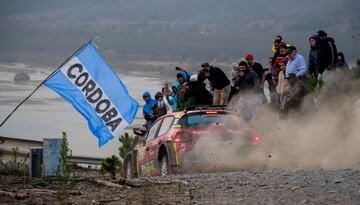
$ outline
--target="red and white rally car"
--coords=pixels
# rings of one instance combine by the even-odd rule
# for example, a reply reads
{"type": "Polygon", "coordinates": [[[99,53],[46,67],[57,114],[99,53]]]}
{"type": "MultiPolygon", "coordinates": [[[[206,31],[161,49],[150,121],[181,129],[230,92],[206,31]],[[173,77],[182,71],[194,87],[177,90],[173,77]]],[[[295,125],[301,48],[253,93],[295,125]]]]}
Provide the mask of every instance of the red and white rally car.
{"type": "Polygon", "coordinates": [[[140,138],[139,142],[131,152],[127,153],[124,159],[124,174],[127,178],[131,178],[141,176],[165,176],[171,174],[187,172],[184,170],[185,160],[187,160],[186,165],[201,163],[191,151],[196,145],[200,138],[215,137],[225,140],[232,137],[244,137],[244,147],[250,147],[255,146],[261,140],[261,136],[251,133],[251,131],[245,131],[241,127],[243,121],[239,114],[226,110],[224,107],[204,106],[202,107],[192,107],[184,111],[171,113],[163,116],[156,120],[140,138]],[[248,133],[244,135],[244,132],[248,133]]]}

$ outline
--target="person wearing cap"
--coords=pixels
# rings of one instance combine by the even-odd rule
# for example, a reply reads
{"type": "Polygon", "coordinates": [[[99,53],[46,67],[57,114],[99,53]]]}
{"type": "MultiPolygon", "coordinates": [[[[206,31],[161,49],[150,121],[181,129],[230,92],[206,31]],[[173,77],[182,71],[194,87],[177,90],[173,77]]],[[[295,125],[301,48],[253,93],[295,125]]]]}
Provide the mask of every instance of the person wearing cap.
{"type": "Polygon", "coordinates": [[[319,74],[321,74],[322,75],[325,70],[330,70],[335,67],[335,66],[337,62],[337,50],[334,39],[329,37],[328,37],[326,32],[322,30],[320,30],[316,33],[319,37],[319,41],[318,60],[319,74]]]}
{"type": "Polygon", "coordinates": [[[292,46],[290,46],[288,50],[289,54],[289,58],[288,62],[286,66],[285,76],[288,80],[288,82],[290,86],[290,95],[287,101],[293,108],[298,108],[301,104],[302,99],[305,95],[307,90],[307,78],[306,76],[308,69],[306,61],[304,57],[297,53],[297,51],[296,47],[292,46]]]}
{"type": "Polygon", "coordinates": [[[204,77],[209,80],[210,83],[213,90],[213,105],[227,105],[230,93],[231,88],[230,81],[226,75],[220,68],[211,66],[209,63],[204,63],[201,65],[202,69],[202,70],[200,74],[203,74],[204,77]]]}
{"type": "Polygon", "coordinates": [[[247,54],[245,58],[247,62],[249,69],[253,70],[258,76],[258,78],[260,82],[262,88],[265,81],[264,70],[261,64],[256,62],[254,62],[254,59],[253,54],[249,53],[250,54],[247,54]]]}
{"type": "Polygon", "coordinates": [[[157,92],[155,95],[155,99],[157,102],[157,107],[155,111],[155,114],[157,118],[162,116],[166,114],[167,112],[167,106],[164,101],[163,96],[164,95],[160,92],[157,92]]]}
{"type": "Polygon", "coordinates": [[[157,101],[153,99],[152,98],[149,92],[144,92],[143,95],[143,99],[145,102],[145,104],[143,108],[143,116],[146,121],[145,126],[146,127],[150,126],[156,119],[156,117],[154,113],[154,109],[156,109],[157,105],[157,101]]]}

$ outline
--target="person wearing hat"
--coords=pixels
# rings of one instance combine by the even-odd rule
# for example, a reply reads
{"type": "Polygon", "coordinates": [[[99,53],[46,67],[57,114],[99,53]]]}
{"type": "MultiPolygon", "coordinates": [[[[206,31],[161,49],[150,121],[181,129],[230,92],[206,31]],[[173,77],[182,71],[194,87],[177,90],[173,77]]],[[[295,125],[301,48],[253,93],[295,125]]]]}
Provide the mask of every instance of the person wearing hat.
{"type": "Polygon", "coordinates": [[[319,71],[318,73],[322,75],[325,70],[331,70],[336,65],[337,61],[337,50],[334,39],[329,37],[328,37],[326,32],[322,30],[320,30],[316,33],[319,37],[319,41],[318,60],[318,65],[319,71]]]}
{"type": "Polygon", "coordinates": [[[264,74],[264,70],[261,64],[256,62],[254,62],[254,59],[253,54],[249,53],[250,54],[247,54],[245,58],[247,62],[249,68],[255,72],[258,76],[258,78],[260,82],[261,87],[263,87],[264,81],[265,83],[264,74]]]}
{"type": "Polygon", "coordinates": [[[146,121],[145,126],[146,127],[150,126],[156,119],[156,117],[154,113],[155,108],[156,110],[157,105],[157,101],[151,98],[151,96],[149,92],[144,92],[143,95],[143,99],[145,102],[145,104],[143,108],[143,116],[146,121]]]}
{"type": "MultiPolygon", "coordinates": [[[[213,105],[227,105],[230,93],[231,88],[230,81],[226,75],[220,68],[211,66],[208,62],[201,64],[202,70],[199,74],[199,75],[203,75],[206,79],[208,79],[210,83],[213,90],[213,105]]],[[[200,79],[202,79],[201,76],[200,79]]]]}

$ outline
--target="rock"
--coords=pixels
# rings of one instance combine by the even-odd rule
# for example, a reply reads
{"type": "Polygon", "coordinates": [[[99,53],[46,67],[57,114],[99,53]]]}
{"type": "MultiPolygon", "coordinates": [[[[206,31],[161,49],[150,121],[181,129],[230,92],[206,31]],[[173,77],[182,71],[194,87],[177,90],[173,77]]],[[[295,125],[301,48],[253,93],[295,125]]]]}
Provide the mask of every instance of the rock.
{"type": "Polygon", "coordinates": [[[25,82],[30,81],[30,77],[28,73],[22,72],[21,73],[17,73],[14,78],[14,81],[17,82],[25,82]]]}

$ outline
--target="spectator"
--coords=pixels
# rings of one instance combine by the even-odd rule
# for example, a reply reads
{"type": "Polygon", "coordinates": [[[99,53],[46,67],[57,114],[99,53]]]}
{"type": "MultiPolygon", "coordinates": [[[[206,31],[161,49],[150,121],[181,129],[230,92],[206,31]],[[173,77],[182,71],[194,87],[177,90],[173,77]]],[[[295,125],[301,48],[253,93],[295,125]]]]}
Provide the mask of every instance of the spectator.
{"type": "Polygon", "coordinates": [[[287,64],[286,60],[281,60],[276,63],[276,66],[278,66],[280,71],[279,74],[278,79],[278,83],[276,87],[276,91],[279,97],[279,104],[280,110],[284,110],[285,106],[286,98],[289,94],[290,88],[289,90],[289,85],[287,79],[285,78],[285,74],[286,64],[287,64]]]}
{"type": "Polygon", "coordinates": [[[166,114],[167,114],[167,106],[164,101],[163,96],[164,95],[160,92],[157,92],[155,95],[155,99],[157,102],[157,107],[155,111],[156,115],[157,118],[162,116],[166,114]]]}
{"type": "Polygon", "coordinates": [[[276,94],[276,88],[273,76],[273,71],[274,69],[271,62],[272,61],[272,57],[271,56],[268,60],[268,62],[269,66],[265,68],[264,69],[265,82],[267,82],[267,88],[269,91],[269,102],[274,102],[276,94]]]}
{"type": "Polygon", "coordinates": [[[227,105],[230,93],[231,88],[230,87],[230,81],[226,75],[220,68],[211,66],[209,63],[204,63],[200,66],[203,68],[203,72],[206,79],[208,79],[210,83],[213,90],[213,105],[227,105]]]}
{"type": "Polygon", "coordinates": [[[184,69],[179,67],[175,67],[175,70],[180,71],[182,71],[177,74],[177,79],[180,83],[181,84],[185,83],[183,82],[188,82],[190,77],[190,73],[184,69]]]}
{"type": "Polygon", "coordinates": [[[238,63],[234,63],[232,66],[231,74],[231,78],[232,86],[236,80],[239,76],[239,67],[238,63]]]}
{"type": "Polygon", "coordinates": [[[256,62],[254,62],[254,58],[252,54],[250,53],[248,54],[247,54],[245,59],[246,59],[248,66],[249,69],[254,71],[257,75],[260,82],[261,89],[262,87],[263,89],[263,85],[265,81],[264,70],[261,64],[256,62]]]}
{"type": "Polygon", "coordinates": [[[349,67],[345,60],[345,58],[343,52],[338,52],[337,55],[337,61],[336,68],[344,69],[348,69],[349,67]]]}
{"type": "Polygon", "coordinates": [[[157,101],[151,98],[151,96],[149,92],[144,92],[143,94],[143,98],[145,102],[145,104],[143,108],[143,116],[145,120],[146,121],[145,126],[146,127],[150,126],[156,119],[156,115],[154,114],[154,110],[157,106],[157,101]]]}
{"type": "Polygon", "coordinates": [[[326,70],[330,70],[336,65],[337,59],[337,49],[335,43],[335,41],[331,38],[327,37],[327,33],[325,31],[321,30],[316,34],[319,36],[319,40],[318,61],[319,74],[324,74],[322,73],[326,70]]]}
{"type": "Polygon", "coordinates": [[[181,110],[181,103],[179,99],[179,92],[181,92],[181,87],[180,83],[176,81],[172,85],[172,92],[167,94],[166,98],[168,102],[172,107],[173,108],[173,112],[176,112],[181,110]]]}
{"type": "Polygon", "coordinates": [[[286,77],[290,86],[290,95],[288,100],[287,100],[290,106],[294,108],[298,108],[301,105],[302,99],[305,95],[307,90],[307,80],[306,76],[307,72],[307,66],[304,57],[297,53],[297,51],[296,47],[290,45],[289,50],[289,60],[286,66],[286,72],[285,70],[286,77]]]}
{"type": "MultiPolygon", "coordinates": [[[[272,64],[275,65],[275,63],[278,59],[281,60],[287,60],[288,58],[288,52],[287,50],[289,46],[284,42],[281,42],[278,47],[278,52],[275,53],[272,60],[272,64]]],[[[277,73],[279,73],[279,70],[277,70],[277,73]]]]}
{"type": "Polygon", "coordinates": [[[277,48],[279,44],[283,41],[283,39],[281,35],[276,35],[274,41],[274,43],[272,47],[272,52],[275,53],[277,52],[277,48]]]}
{"type": "Polygon", "coordinates": [[[309,38],[310,51],[309,52],[309,65],[308,69],[309,73],[311,76],[315,76],[315,78],[316,80],[319,72],[318,59],[318,53],[319,47],[318,43],[319,39],[317,35],[314,35],[309,38]]]}
{"type": "Polygon", "coordinates": [[[235,82],[234,86],[237,91],[243,94],[244,93],[250,92],[257,93],[261,93],[260,81],[257,75],[254,71],[250,69],[247,63],[248,62],[242,61],[239,63],[240,75],[239,79],[235,82]]]}

